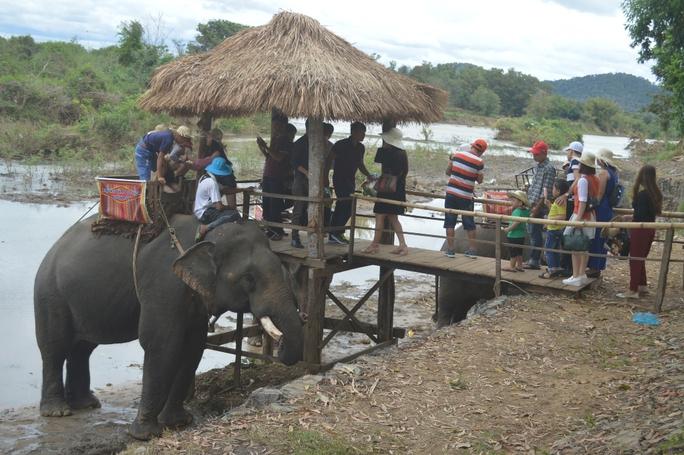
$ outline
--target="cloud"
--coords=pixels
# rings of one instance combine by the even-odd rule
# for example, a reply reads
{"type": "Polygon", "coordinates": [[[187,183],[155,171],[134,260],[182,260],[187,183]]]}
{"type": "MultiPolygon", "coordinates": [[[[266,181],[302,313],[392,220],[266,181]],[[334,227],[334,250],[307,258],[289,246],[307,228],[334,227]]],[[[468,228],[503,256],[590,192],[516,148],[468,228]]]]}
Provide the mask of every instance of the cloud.
{"type": "Polygon", "coordinates": [[[566,78],[602,72],[625,72],[653,79],[648,67],[637,64],[637,52],[630,48],[619,1],[561,0],[479,0],[475,2],[445,2],[437,0],[423,0],[419,6],[405,7],[390,1],[349,0],[338,3],[322,2],[318,0],[197,0],[190,6],[181,0],[97,0],[82,0],[77,3],[70,0],[36,0],[18,3],[0,0],[0,9],[6,12],[0,19],[0,35],[31,34],[42,39],[68,40],[76,36],[80,43],[100,46],[117,43],[117,30],[123,21],[138,20],[143,24],[160,25],[161,37],[189,42],[195,38],[197,24],[218,18],[249,25],[263,25],[282,9],[309,15],[365,52],[381,54],[383,64],[393,60],[399,65],[416,65],[428,60],[433,63],[464,62],[487,67],[512,68],[542,79],[566,78]]]}

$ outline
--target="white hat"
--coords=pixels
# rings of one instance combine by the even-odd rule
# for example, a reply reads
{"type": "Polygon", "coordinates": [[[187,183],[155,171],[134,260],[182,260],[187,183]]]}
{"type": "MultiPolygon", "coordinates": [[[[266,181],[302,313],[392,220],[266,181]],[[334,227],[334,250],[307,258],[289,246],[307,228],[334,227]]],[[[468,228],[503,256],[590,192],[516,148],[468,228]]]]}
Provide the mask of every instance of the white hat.
{"type": "Polygon", "coordinates": [[[566,151],[571,150],[579,154],[582,154],[583,150],[583,145],[582,143],[578,141],[574,141],[569,144],[569,146],[564,149],[566,151]]]}
{"type": "Polygon", "coordinates": [[[619,169],[618,167],[613,160],[615,159],[613,152],[610,150],[605,148],[601,148],[598,152],[596,156],[597,161],[602,161],[611,166],[617,169],[619,169]]]}
{"type": "Polygon", "coordinates": [[[402,132],[398,128],[394,127],[396,128],[392,128],[386,132],[381,134],[381,137],[385,142],[398,148],[404,150],[404,145],[402,140],[403,136],[402,132]]]}
{"type": "Polygon", "coordinates": [[[176,129],[176,132],[179,136],[190,139],[192,138],[192,135],[190,130],[191,129],[184,125],[180,126],[176,129]]]}
{"type": "Polygon", "coordinates": [[[580,164],[582,164],[588,167],[592,168],[596,168],[596,157],[594,153],[592,152],[588,151],[584,153],[583,153],[580,159],[579,160],[580,164]]]}

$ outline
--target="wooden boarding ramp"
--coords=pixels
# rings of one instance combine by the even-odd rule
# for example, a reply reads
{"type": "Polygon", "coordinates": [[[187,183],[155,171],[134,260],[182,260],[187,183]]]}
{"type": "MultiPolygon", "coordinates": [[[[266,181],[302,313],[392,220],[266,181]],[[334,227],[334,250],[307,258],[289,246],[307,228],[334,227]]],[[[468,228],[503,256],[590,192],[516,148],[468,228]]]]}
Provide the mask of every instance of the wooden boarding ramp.
{"type": "MultiPolygon", "coordinates": [[[[402,256],[390,253],[396,247],[388,245],[381,245],[379,253],[371,254],[361,252],[371,241],[356,239],[351,262],[348,257],[348,247],[343,245],[326,245],[325,258],[329,266],[335,266],[337,272],[373,265],[434,275],[454,274],[463,276],[463,278],[487,281],[493,281],[496,277],[496,259],[487,257],[469,258],[459,253],[454,259],[444,256],[443,252],[409,247],[409,254],[402,256]]],[[[580,287],[576,286],[569,286],[562,283],[563,278],[545,279],[539,278],[540,270],[526,270],[522,272],[501,272],[501,278],[503,282],[509,282],[523,289],[539,291],[562,292],[572,294],[576,293],[591,286],[596,280],[592,279],[586,284],[580,287]]],[[[307,257],[306,249],[292,248],[285,237],[282,241],[271,242],[271,248],[285,261],[305,261],[307,257]]]]}

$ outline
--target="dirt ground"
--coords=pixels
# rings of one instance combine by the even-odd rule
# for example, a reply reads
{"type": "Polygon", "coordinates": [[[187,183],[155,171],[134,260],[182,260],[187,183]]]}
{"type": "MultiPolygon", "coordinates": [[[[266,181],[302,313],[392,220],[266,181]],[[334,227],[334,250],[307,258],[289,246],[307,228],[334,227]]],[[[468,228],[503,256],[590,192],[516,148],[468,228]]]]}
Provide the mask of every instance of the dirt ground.
{"type": "MultiPolygon", "coordinates": [[[[302,396],[289,401],[290,412],[258,411],[232,417],[216,418],[182,432],[169,433],[147,445],[132,445],[126,453],[305,453],[509,453],[614,454],[684,453],[684,298],[681,263],[671,269],[667,299],[657,328],[632,323],[633,313],[652,309],[653,296],[634,303],[616,299],[614,295],[628,285],[627,264],[622,261],[612,264],[601,286],[583,294],[581,298],[533,295],[511,297],[495,314],[479,316],[450,327],[412,338],[398,347],[362,358],[325,376],[302,396]]],[[[649,266],[650,283],[657,279],[657,267],[649,266]]],[[[674,256],[684,258],[681,250],[674,256]]]]}

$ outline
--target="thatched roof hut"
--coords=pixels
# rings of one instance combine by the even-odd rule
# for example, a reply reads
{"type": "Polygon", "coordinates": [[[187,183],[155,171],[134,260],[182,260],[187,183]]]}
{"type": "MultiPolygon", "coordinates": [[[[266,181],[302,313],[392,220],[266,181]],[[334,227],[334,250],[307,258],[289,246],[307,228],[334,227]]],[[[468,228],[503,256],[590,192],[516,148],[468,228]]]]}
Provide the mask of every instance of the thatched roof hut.
{"type": "Polygon", "coordinates": [[[384,120],[427,122],[439,120],[446,105],[447,95],[444,91],[418,82],[388,69],[325,28],[316,20],[300,14],[281,12],[265,25],[248,29],[233,35],[208,52],[184,57],[160,67],[151,78],[150,87],[142,97],[140,104],[144,109],[178,115],[242,116],[260,112],[271,112],[274,107],[291,117],[310,117],[335,120],[356,120],[370,122],[380,122],[384,120]]]}

